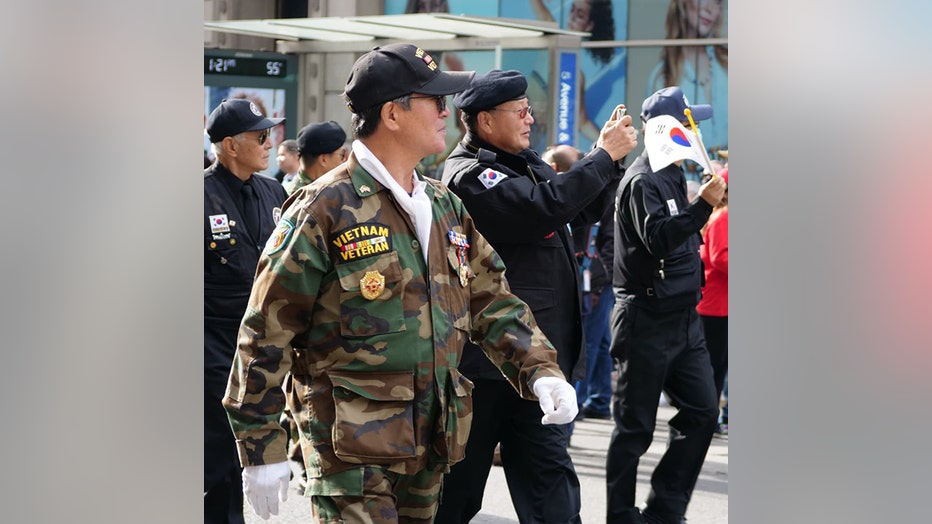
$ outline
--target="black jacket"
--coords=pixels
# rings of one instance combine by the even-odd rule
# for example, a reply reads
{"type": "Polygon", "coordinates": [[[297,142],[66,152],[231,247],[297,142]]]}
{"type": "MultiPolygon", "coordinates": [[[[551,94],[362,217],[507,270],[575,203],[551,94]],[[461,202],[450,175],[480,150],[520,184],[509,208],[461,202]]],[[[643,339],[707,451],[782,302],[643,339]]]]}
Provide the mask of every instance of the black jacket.
{"type": "MultiPolygon", "coordinates": [[[[572,169],[559,175],[531,149],[517,155],[506,153],[468,133],[446,160],[442,181],[461,198],[480,231],[502,258],[506,266],[506,277],[512,291],[529,305],[540,328],[557,350],[559,364],[566,377],[571,380],[574,367],[584,348],[581,319],[579,275],[568,224],[575,220],[590,224],[598,221],[612,200],[620,175],[609,155],[598,148],[573,165],[572,169]]],[[[501,374],[476,347],[468,344],[460,368],[469,378],[502,378],[501,374]]]]}
{"type": "Polygon", "coordinates": [[[618,189],[615,222],[615,250],[613,284],[617,295],[636,295],[643,304],[658,309],[673,309],[695,306],[699,300],[704,277],[699,252],[700,230],[711,214],[712,206],[699,197],[691,205],[687,200],[685,176],[682,169],[672,164],[655,173],[651,170],[646,150],[629,168],[618,189]]]}
{"type": "Polygon", "coordinates": [[[242,218],[242,202],[239,192],[242,182],[218,161],[204,171],[204,281],[205,369],[214,368],[214,372],[208,372],[205,380],[225,383],[232,363],[238,326],[245,312],[260,254],[281,213],[281,206],[287,196],[282,186],[273,179],[253,174],[252,184],[259,201],[260,233],[258,238],[251,237],[242,218]]]}

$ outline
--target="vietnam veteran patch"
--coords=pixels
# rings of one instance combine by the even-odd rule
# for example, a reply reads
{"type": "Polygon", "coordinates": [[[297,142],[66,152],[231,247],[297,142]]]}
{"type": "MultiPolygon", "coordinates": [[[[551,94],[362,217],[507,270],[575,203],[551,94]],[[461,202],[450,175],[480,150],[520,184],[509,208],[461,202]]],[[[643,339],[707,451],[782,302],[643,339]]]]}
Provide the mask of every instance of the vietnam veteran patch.
{"type": "Polygon", "coordinates": [[[270,236],[265,246],[265,255],[271,255],[279,251],[287,243],[295,228],[294,224],[288,219],[281,219],[273,232],[270,236]]]}
{"type": "Polygon", "coordinates": [[[364,258],[392,251],[390,230],[387,225],[376,223],[362,223],[338,232],[332,242],[338,249],[340,260],[346,261],[364,258]]]}

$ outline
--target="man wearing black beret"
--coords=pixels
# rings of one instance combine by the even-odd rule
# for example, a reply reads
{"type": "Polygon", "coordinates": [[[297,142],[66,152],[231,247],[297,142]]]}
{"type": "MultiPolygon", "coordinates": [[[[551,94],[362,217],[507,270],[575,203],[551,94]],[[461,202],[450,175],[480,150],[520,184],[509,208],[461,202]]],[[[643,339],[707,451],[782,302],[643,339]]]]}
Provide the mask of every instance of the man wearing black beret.
{"type": "MultiPolygon", "coordinates": [[[[560,176],[530,147],[530,131],[534,118],[526,96],[527,80],[521,72],[494,70],[474,78],[469,87],[453,98],[468,132],[446,161],[442,181],[461,198],[477,227],[504,260],[511,291],[529,305],[541,329],[557,349],[558,361],[565,376],[569,378],[584,348],[582,328],[580,286],[574,248],[566,225],[573,221],[590,224],[599,220],[612,202],[622,174],[616,163],[638,145],[630,115],[608,121],[603,127],[595,148],[560,176]]],[[[536,403],[521,399],[504,381],[502,375],[476,347],[468,344],[459,370],[476,383],[473,394],[474,418],[464,461],[454,466],[446,477],[437,522],[465,523],[478,513],[495,446],[500,443],[501,457],[515,509],[521,523],[580,523],[580,486],[568,450],[568,428],[541,424],[541,413],[536,403]]]]}
{"type": "Polygon", "coordinates": [[[239,465],[234,437],[221,402],[228,380],[240,322],[245,312],[259,256],[281,213],[281,206],[287,196],[276,179],[255,174],[268,168],[272,145],[271,128],[284,122],[285,118],[266,118],[256,104],[246,99],[224,100],[208,117],[205,128],[217,159],[204,173],[204,336],[205,397],[204,416],[204,499],[205,523],[243,523],[242,470],[239,465]]]}
{"type": "Polygon", "coordinates": [[[339,124],[333,121],[310,123],[300,130],[297,137],[300,167],[299,172],[290,183],[283,184],[289,196],[297,189],[306,185],[337,166],[345,160],[347,151],[344,145],[346,138],[346,134],[339,124]]]}

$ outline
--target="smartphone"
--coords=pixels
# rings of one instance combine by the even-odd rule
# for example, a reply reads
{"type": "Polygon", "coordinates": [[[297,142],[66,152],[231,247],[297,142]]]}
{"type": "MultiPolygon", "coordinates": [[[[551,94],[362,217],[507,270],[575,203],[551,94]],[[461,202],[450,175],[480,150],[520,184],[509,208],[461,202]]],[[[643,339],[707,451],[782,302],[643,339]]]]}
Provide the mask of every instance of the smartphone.
{"type": "Polygon", "coordinates": [[[619,120],[625,116],[626,114],[626,108],[622,106],[618,105],[620,106],[616,106],[615,110],[614,110],[612,119],[615,120],[619,120]]]}

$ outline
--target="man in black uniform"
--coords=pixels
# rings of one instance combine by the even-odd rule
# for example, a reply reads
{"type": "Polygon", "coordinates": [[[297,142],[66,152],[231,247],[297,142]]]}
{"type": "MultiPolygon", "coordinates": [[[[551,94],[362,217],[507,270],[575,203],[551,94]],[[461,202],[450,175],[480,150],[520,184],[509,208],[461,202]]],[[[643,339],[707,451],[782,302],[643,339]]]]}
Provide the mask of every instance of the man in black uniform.
{"type": "Polygon", "coordinates": [[[260,253],[278,221],[286,192],[275,179],[253,174],[268,168],[271,146],[270,128],[283,122],[284,118],[266,118],[255,104],[245,99],[230,99],[222,102],[209,116],[205,126],[218,161],[205,170],[204,275],[204,355],[205,377],[204,435],[205,439],[204,490],[205,523],[243,523],[243,498],[241,474],[233,433],[221,402],[228,381],[236,345],[236,338],[247,304],[260,253]]]}
{"type": "MultiPolygon", "coordinates": [[[[615,222],[615,249],[613,282],[616,301],[612,319],[612,355],[618,362],[620,371],[613,403],[614,429],[607,457],[607,523],[617,524],[684,524],[686,509],[712,437],[718,413],[712,370],[696,306],[699,301],[703,275],[698,248],[701,240],[699,232],[724,194],[725,184],[718,176],[701,186],[694,202],[687,201],[685,177],[680,160],[656,172],[652,171],[647,148],[629,167],[617,191],[615,222]],[[652,440],[661,390],[665,392],[679,411],[670,421],[669,446],[652,473],[650,494],[642,516],[634,503],[639,458],[648,448],[652,440]]],[[[643,101],[641,121],[667,114],[685,122],[684,110],[689,107],[696,122],[712,117],[711,105],[690,106],[679,87],[665,87],[643,101]]]]}
{"type": "MultiPolygon", "coordinates": [[[[610,204],[621,173],[615,163],[637,145],[636,134],[629,117],[609,121],[602,130],[596,149],[560,176],[529,147],[530,126],[534,121],[526,96],[527,81],[520,72],[494,70],[474,78],[469,88],[454,97],[454,105],[461,110],[467,134],[446,160],[442,180],[462,199],[478,228],[504,260],[511,291],[528,304],[541,329],[557,349],[558,361],[565,376],[569,378],[583,348],[578,272],[567,224],[578,217],[590,224],[596,222],[610,204]]],[[[501,443],[501,457],[515,509],[521,523],[563,524],[579,522],[580,498],[578,477],[567,451],[567,428],[542,424],[538,403],[522,400],[479,348],[467,343],[459,370],[476,383],[473,392],[474,417],[464,459],[446,476],[436,521],[448,524],[467,523],[479,510],[496,443],[501,443]]]]}

